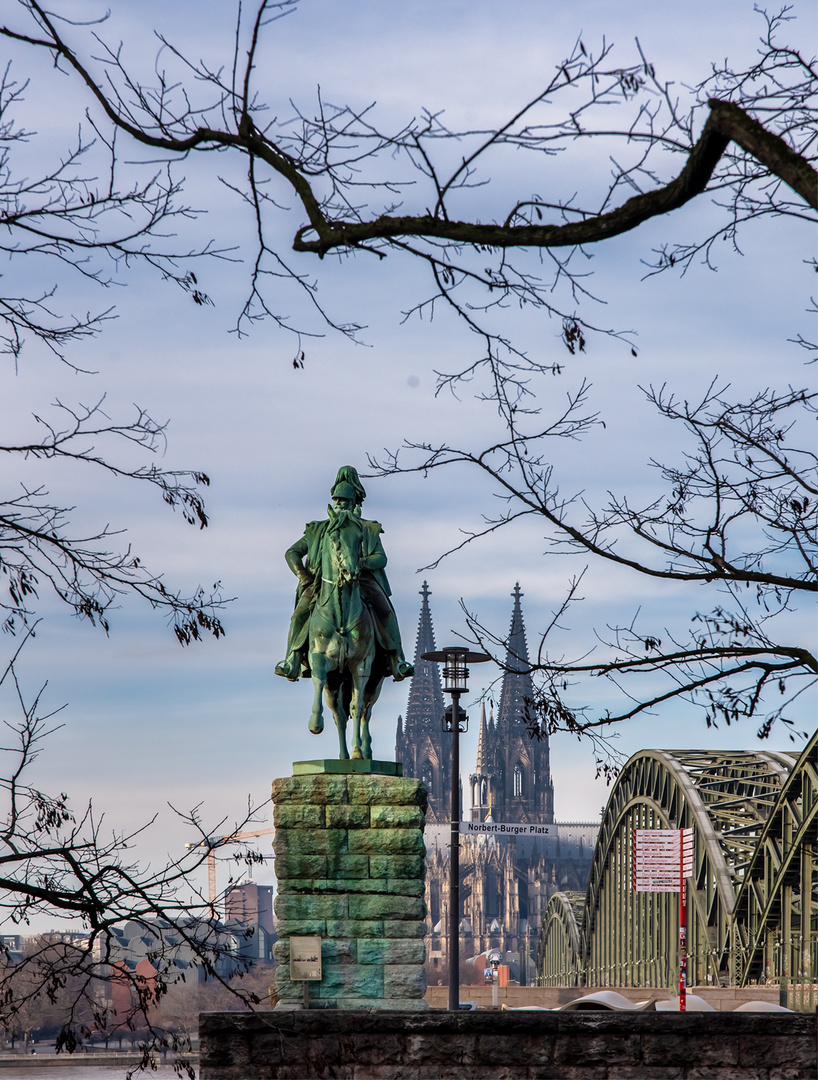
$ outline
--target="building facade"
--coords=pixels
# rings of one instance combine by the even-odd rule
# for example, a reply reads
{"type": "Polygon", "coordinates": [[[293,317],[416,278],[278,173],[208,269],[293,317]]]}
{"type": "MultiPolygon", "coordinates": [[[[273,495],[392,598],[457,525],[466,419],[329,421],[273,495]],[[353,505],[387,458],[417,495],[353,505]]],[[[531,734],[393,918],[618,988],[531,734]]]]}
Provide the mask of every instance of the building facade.
{"type": "Polygon", "coordinates": [[[227,889],[224,900],[226,929],[235,927],[239,932],[238,938],[241,943],[238,951],[245,959],[271,961],[273,945],[277,939],[273,909],[274,886],[261,885],[249,880],[227,889]]]}
{"type": "MultiPolygon", "coordinates": [[[[473,961],[489,950],[500,951],[512,977],[524,984],[534,982],[539,930],[549,897],[558,891],[586,889],[599,824],[554,822],[554,796],[548,739],[531,738],[529,731],[533,690],[519,585],[515,588],[497,718],[482,707],[475,765],[469,777],[470,810],[459,817],[474,823],[475,834],[460,834],[460,924],[461,978],[482,977],[482,963],[473,961]],[[517,835],[479,832],[479,825],[522,825],[517,835]]],[[[425,835],[427,848],[427,961],[429,982],[446,981],[448,966],[451,764],[451,744],[440,723],[445,706],[436,665],[418,659],[421,653],[435,649],[428,589],[424,582],[413,678],[405,720],[399,718],[395,757],[404,764],[404,774],[422,778],[430,789],[430,804],[425,835]]]]}

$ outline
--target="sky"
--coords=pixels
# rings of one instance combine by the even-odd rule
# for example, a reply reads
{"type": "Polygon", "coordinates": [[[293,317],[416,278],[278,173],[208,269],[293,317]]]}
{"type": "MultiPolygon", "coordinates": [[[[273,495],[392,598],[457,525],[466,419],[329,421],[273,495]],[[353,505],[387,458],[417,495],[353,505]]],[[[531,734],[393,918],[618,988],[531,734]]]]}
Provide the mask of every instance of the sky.
{"type": "MultiPolygon", "coordinates": [[[[358,345],[333,332],[305,341],[305,368],[293,369],[293,337],[263,322],[242,338],[232,332],[246,293],[253,227],[246,207],[228,191],[234,165],[222,156],[187,163],[186,199],[206,211],[182,235],[215,239],[245,261],[201,263],[196,273],[214,305],[204,307],[142,267],[120,272],[108,291],[63,274],[57,299],[68,311],[115,305],[117,318],[70,356],[94,375],[71,372],[31,344],[15,369],[7,359],[0,369],[4,429],[19,435],[53,401],[105,401],[110,416],[127,416],[136,402],[170,424],[163,466],[207,471],[210,528],[194,531],[152,494],[81,468],[27,465],[26,483],[41,477],[72,506],[78,526],[122,526],[139,557],[186,590],[218,581],[229,598],[225,638],[180,648],[162,618],[129,598],[112,614],[110,635],[77,620],[44,594],[37,636],[23,651],[19,668],[29,697],[47,682],[43,699],[51,708],[65,705],[33,773],[44,790],[66,790],[78,808],[91,799],[111,830],[130,831],[157,815],[133,851],[154,864],[181,852],[191,833],[173,811],[197,807],[215,834],[243,819],[247,803],[264,804],[273,778],[290,774],[292,761],[335,754],[334,732],[315,738],[306,731],[312,689],[274,676],[274,663],[283,658],[295,584],[282,556],[309,520],[323,517],[335,472],[344,463],[367,473],[367,460],[410,440],[479,446],[500,435],[497,418],[472,387],[437,395],[435,374],[475,359],[475,339],[452,318],[403,320],[403,312],[426,294],[419,268],[397,259],[300,260],[298,271],[320,275],[320,295],[334,317],[366,324],[358,345]]],[[[715,376],[738,392],[815,381],[789,337],[807,335],[813,228],[797,221],[759,223],[741,234],[741,256],[722,244],[715,271],[696,265],[684,276],[644,278],[644,261],[662,241],[702,233],[714,211],[698,204],[593,251],[593,286],[606,303],[586,308],[604,324],[634,330],[638,356],[618,342],[596,337],[579,358],[570,358],[559,341],[560,322],[524,312],[505,312],[506,325],[543,361],[566,363],[563,375],[543,377],[533,386],[545,415],[559,409],[584,378],[592,385],[590,403],[606,420],[585,441],[554,447],[563,489],[601,500],[607,490],[625,491],[638,502],[657,488],[649,459],[682,455],[674,434],[650,409],[638,387],[665,383],[681,396],[701,396],[715,376]]],[[[662,76],[680,87],[707,76],[710,61],[751,59],[763,25],[751,2],[603,3],[378,3],[305,0],[264,37],[256,78],[275,115],[314,104],[317,84],[326,102],[375,103],[383,126],[398,126],[424,108],[446,110],[452,126],[485,127],[501,122],[540,87],[578,36],[595,48],[604,35],[630,60],[635,36],[662,76]]],[[[463,469],[367,480],[366,516],[383,522],[389,577],[407,655],[413,654],[422,583],[428,580],[438,645],[465,631],[461,601],[500,637],[508,629],[514,583],[520,583],[531,651],[584,560],[551,555],[536,521],[516,524],[428,568],[493,508],[491,486],[463,469]]],[[[702,599],[680,585],[656,585],[613,567],[590,566],[583,583],[583,601],[566,615],[560,640],[566,654],[580,655],[594,644],[594,629],[640,615],[640,626],[683,628],[702,599]]],[[[100,33],[109,41],[123,40],[134,69],[149,77],[156,51],[153,28],[212,65],[229,62],[234,6],[216,2],[118,3],[100,33]]],[[[38,135],[26,150],[33,170],[44,147],[69,146],[87,103],[77,86],[22,50],[9,50],[17,78],[32,77],[25,104],[38,135]]],[[[559,161],[530,164],[509,158],[488,187],[463,197],[475,213],[553,183],[597,191],[611,164],[586,144],[559,161]]],[[[676,703],[617,732],[617,748],[626,757],[642,748],[756,748],[754,724],[709,732],[688,705],[676,703]]],[[[608,797],[588,747],[560,734],[551,741],[557,820],[594,821],[608,797]]],[[[392,757],[397,716],[405,710],[409,683],[385,685],[373,719],[374,755],[392,757]]],[[[793,35],[814,50],[815,12],[798,0],[793,35]]],[[[814,633],[814,611],[804,604],[781,633],[802,640],[814,633]]],[[[473,672],[472,718],[498,674],[487,665],[473,672]]],[[[305,317],[303,305],[281,282],[270,290],[280,310],[305,317]]],[[[55,273],[50,267],[14,264],[15,288],[55,273]]],[[[53,8],[76,19],[99,15],[102,4],[56,2],[53,8]]],[[[603,683],[583,687],[584,703],[601,712],[611,701],[603,683]]],[[[0,461],[0,479],[6,491],[20,483],[19,465],[0,461]]],[[[466,775],[477,747],[475,721],[460,750],[466,775]]],[[[275,237],[287,249],[295,218],[282,213],[275,237]]],[[[9,694],[0,701],[0,716],[13,721],[16,706],[9,694]]],[[[811,724],[815,697],[802,702],[799,721],[811,724]]],[[[790,749],[782,734],[770,748],[790,749]]]]}

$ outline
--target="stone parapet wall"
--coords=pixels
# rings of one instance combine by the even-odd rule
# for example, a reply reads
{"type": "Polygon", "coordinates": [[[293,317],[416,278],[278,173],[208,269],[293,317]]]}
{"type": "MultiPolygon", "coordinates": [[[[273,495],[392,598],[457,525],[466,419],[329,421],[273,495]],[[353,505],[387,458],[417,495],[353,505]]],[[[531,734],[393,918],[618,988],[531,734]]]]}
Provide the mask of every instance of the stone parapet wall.
{"type": "Polygon", "coordinates": [[[289,981],[289,936],[319,936],[322,940],[323,979],[310,985],[311,1006],[330,1004],[337,1008],[426,1009],[423,936],[425,929],[425,874],[423,828],[425,822],[426,790],[418,780],[392,776],[314,774],[276,780],[273,785],[277,894],[275,902],[279,939],[273,951],[277,961],[276,992],[282,1003],[301,1001],[302,984],[289,981]]]}
{"type": "MultiPolygon", "coordinates": [[[[632,987],[536,987],[509,985],[497,988],[498,1004],[516,1008],[536,1006],[551,1009],[558,1008],[579,998],[606,990],[613,990],[633,1003],[649,1000],[667,1000],[674,996],[667,988],[632,987]]],[[[744,1002],[761,1001],[773,1004],[779,1004],[780,990],[776,984],[761,986],[715,988],[711,986],[700,987],[688,986],[688,993],[701,997],[717,1011],[732,1011],[744,1002]]],[[[460,986],[460,1002],[473,1002],[480,1008],[492,1006],[492,988],[489,984],[460,986]]],[[[448,1001],[448,986],[429,986],[424,997],[431,1009],[446,1009],[448,1001]]]]}
{"type": "Polygon", "coordinates": [[[778,1013],[578,1013],[444,1012],[412,1013],[327,1010],[246,1014],[203,1014],[200,1019],[200,1080],[430,1080],[816,1080],[816,1016],[778,1013]]]}

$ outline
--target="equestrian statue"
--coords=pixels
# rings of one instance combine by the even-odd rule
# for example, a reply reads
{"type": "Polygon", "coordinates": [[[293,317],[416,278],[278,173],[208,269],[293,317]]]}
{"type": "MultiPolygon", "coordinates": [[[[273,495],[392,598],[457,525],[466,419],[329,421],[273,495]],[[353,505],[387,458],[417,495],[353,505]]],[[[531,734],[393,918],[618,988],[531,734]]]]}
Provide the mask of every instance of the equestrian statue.
{"type": "Polygon", "coordinates": [[[381,542],[382,525],[361,517],[361,506],[367,494],[353,466],[342,466],[332,488],[327,520],[308,522],[303,537],[289,548],[284,559],[298,579],[295,606],[289,630],[286,658],[275,667],[276,673],[294,682],[311,676],[315,694],[308,730],[318,735],[324,728],[322,695],[334,718],[339,735],[340,759],[350,758],[346,737],[348,720],[352,721],[352,759],[371,759],[370,716],[386,676],[398,681],[414,674],[403,653],[396,614],[389,598],[391,592],[384,568],[388,561],[381,542]]]}

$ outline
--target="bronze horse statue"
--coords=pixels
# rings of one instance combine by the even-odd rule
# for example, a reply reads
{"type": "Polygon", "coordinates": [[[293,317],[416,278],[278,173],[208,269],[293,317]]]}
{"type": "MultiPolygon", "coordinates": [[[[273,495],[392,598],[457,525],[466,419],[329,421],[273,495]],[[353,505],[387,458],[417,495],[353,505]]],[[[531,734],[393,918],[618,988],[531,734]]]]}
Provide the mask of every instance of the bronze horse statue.
{"type": "Polygon", "coordinates": [[[414,673],[403,653],[396,614],[389,598],[390,590],[384,569],[387,559],[380,540],[381,524],[361,517],[361,505],[366,495],[355,468],[342,465],[331,492],[332,500],[326,520],[308,522],[303,537],[289,548],[284,558],[299,582],[288,638],[286,658],[275,666],[276,673],[296,683],[302,677],[311,677],[316,692],[308,729],[315,734],[324,730],[322,697],[331,710],[338,729],[341,759],[349,758],[345,731],[350,718],[353,725],[352,758],[371,759],[370,716],[385,678],[390,675],[398,682],[414,673]]]}
{"type": "Polygon", "coordinates": [[[349,759],[346,737],[347,721],[352,720],[352,759],[371,759],[370,716],[388,670],[377,645],[375,621],[362,595],[361,580],[361,529],[349,524],[330,534],[321,546],[321,560],[314,583],[314,601],[309,620],[308,639],[308,659],[315,695],[309,726],[311,732],[318,733],[324,728],[322,694],[333,716],[338,731],[340,759],[349,759]]]}

